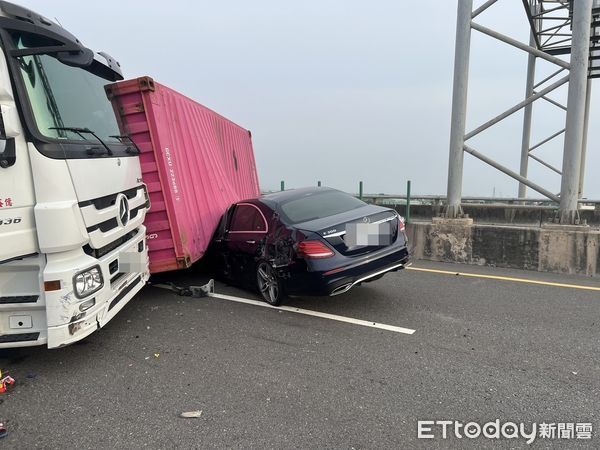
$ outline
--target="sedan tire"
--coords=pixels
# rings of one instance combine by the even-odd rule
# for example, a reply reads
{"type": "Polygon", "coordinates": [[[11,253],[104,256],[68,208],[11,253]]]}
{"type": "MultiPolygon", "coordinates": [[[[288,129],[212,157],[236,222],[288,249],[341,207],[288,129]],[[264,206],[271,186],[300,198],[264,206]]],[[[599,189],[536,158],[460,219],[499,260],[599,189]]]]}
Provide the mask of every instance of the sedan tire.
{"type": "Polygon", "coordinates": [[[257,287],[264,300],[269,304],[273,306],[280,306],[285,296],[284,292],[283,285],[272,266],[267,261],[260,261],[257,265],[257,287]]]}

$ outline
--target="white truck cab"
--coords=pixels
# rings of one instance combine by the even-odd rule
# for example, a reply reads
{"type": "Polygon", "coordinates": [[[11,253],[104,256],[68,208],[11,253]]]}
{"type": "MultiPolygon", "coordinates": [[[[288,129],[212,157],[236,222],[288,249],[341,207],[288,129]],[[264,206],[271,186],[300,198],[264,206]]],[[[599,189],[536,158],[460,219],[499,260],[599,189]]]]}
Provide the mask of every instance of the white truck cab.
{"type": "Polygon", "coordinates": [[[95,54],[59,25],[23,7],[0,0],[0,348],[46,345],[53,349],[80,340],[111,320],[144,285],[149,276],[144,221],[150,199],[142,179],[137,147],[125,137],[121,136],[112,106],[103,87],[122,78],[118,63],[104,53],[95,54]]]}

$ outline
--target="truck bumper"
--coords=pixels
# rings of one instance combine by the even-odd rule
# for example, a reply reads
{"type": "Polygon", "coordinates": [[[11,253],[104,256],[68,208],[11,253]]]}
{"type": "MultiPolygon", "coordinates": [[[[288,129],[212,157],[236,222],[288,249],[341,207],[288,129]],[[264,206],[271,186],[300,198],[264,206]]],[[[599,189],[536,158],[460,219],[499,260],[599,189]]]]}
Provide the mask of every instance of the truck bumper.
{"type": "Polygon", "coordinates": [[[141,290],[148,278],[148,256],[144,237],[147,230],[141,225],[136,235],[99,259],[87,255],[81,249],[62,253],[35,256],[3,265],[0,275],[0,286],[4,286],[5,291],[9,288],[14,292],[0,292],[0,348],[26,347],[46,344],[50,348],[62,347],[82,339],[107,323],[141,290]],[[77,298],[73,291],[73,275],[94,265],[100,267],[104,283],[101,289],[84,298],[77,298]],[[60,289],[44,292],[44,281],[60,281],[60,289]],[[28,297],[17,294],[24,292],[37,293],[28,297]]]}
{"type": "Polygon", "coordinates": [[[79,319],[75,315],[69,324],[52,327],[48,327],[47,333],[47,337],[48,348],[53,348],[65,346],[73,343],[86,337],[99,328],[107,323],[141,290],[148,278],[145,274],[132,274],[125,282],[116,296],[110,302],[99,305],[96,311],[79,319]],[[114,305],[111,309],[111,304],[114,305]]]}
{"type": "Polygon", "coordinates": [[[62,347],[77,341],[87,336],[110,321],[144,286],[149,276],[148,267],[148,255],[145,239],[146,229],[141,225],[136,235],[120,246],[98,259],[85,255],[80,255],[76,263],[70,262],[68,271],[59,271],[64,265],[64,260],[54,264],[49,260],[44,273],[44,281],[60,279],[62,284],[61,291],[46,292],[46,299],[48,348],[62,347]],[[83,298],[77,298],[74,294],[73,278],[74,274],[94,266],[99,266],[102,274],[103,284],[101,289],[83,298]]]}

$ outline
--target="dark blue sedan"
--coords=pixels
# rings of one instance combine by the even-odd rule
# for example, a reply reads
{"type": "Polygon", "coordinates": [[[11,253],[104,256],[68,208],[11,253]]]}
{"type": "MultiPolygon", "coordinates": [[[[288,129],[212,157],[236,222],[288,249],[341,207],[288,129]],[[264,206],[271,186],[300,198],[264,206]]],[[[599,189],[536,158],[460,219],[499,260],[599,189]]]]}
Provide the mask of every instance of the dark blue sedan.
{"type": "Polygon", "coordinates": [[[286,295],[338,295],[363,282],[373,281],[388,272],[404,268],[409,260],[404,219],[391,209],[368,204],[348,194],[330,188],[312,187],[280,192],[236,203],[225,213],[215,234],[211,251],[218,274],[230,282],[257,289],[268,304],[280,305],[286,295]]]}

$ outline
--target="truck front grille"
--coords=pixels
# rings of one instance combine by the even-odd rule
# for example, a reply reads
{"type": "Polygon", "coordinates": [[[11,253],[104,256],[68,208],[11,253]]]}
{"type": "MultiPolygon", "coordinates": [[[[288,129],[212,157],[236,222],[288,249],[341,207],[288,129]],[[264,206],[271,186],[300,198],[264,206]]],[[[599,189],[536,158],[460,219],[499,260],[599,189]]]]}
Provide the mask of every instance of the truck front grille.
{"type": "Polygon", "coordinates": [[[88,244],[83,247],[84,252],[89,255],[97,259],[98,259],[114,250],[137,235],[138,230],[133,230],[125,235],[113,241],[109,244],[103,247],[96,249],[94,249],[88,244]]]}
{"type": "Polygon", "coordinates": [[[118,235],[124,234],[142,225],[146,211],[149,207],[149,198],[145,184],[141,184],[137,187],[99,198],[80,202],[79,206],[89,238],[89,245],[92,249],[101,250],[100,253],[106,254],[105,247],[109,248],[118,235]]]}
{"type": "MultiPolygon", "coordinates": [[[[79,207],[82,208],[90,205],[94,205],[97,210],[101,210],[109,207],[115,205],[117,196],[119,195],[119,193],[115,193],[102,197],[96,198],[96,199],[79,202],[79,207]]],[[[144,188],[139,186],[122,192],[129,200],[133,199],[137,194],[138,189],[144,188]]]]}

